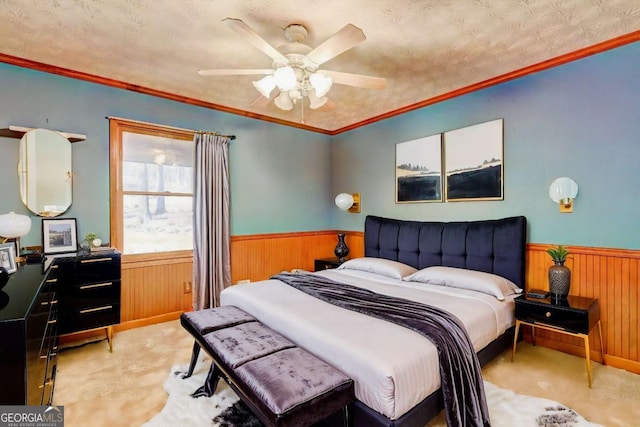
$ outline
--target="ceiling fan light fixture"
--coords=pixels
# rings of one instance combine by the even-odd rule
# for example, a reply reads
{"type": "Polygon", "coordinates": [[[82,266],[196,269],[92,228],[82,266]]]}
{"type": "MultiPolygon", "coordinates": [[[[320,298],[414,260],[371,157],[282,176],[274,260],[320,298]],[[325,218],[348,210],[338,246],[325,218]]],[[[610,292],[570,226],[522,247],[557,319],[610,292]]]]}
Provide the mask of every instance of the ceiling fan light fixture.
{"type": "Polygon", "coordinates": [[[298,81],[295,72],[292,67],[288,66],[277,68],[274,72],[273,77],[278,88],[282,91],[288,91],[293,89],[297,87],[298,81]]]}
{"type": "Polygon", "coordinates": [[[293,108],[293,104],[289,95],[287,91],[281,91],[279,95],[275,98],[274,102],[277,107],[282,110],[288,111],[292,109],[293,108]]]}
{"type": "Polygon", "coordinates": [[[327,94],[330,89],[332,85],[332,80],[331,78],[320,73],[315,72],[311,74],[309,78],[309,82],[315,91],[315,95],[319,98],[323,97],[327,94]]]}
{"type": "Polygon", "coordinates": [[[253,85],[263,97],[270,99],[271,93],[276,86],[275,78],[271,75],[268,75],[263,78],[257,81],[252,82],[253,85]]]}
{"type": "Polygon", "coordinates": [[[319,97],[313,92],[315,91],[310,91],[308,92],[309,104],[309,108],[312,109],[317,109],[321,107],[327,103],[328,99],[326,96],[319,97]]]}

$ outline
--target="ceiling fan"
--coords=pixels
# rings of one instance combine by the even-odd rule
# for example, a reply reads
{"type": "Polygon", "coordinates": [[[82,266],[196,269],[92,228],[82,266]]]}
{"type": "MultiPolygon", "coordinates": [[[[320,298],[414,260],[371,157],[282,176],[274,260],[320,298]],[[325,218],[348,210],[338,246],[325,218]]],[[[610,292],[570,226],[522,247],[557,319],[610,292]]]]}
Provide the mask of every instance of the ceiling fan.
{"type": "Polygon", "coordinates": [[[329,109],[336,107],[326,96],[333,83],[371,89],[385,88],[386,82],[384,78],[319,69],[322,64],[363,42],[366,38],[362,30],[351,24],[347,25],[317,47],[312,48],[304,43],[307,36],[307,30],[302,24],[292,24],[286,27],[284,31],[287,43],[275,49],[240,19],[227,18],[222,21],[230,28],[243,37],[249,43],[273,59],[272,68],[264,69],[220,69],[198,70],[199,75],[207,76],[250,75],[266,75],[252,84],[260,92],[261,96],[251,105],[266,105],[274,97],[274,105],[283,110],[291,110],[294,104],[305,97],[309,98],[309,108],[314,109],[322,108],[329,109]]]}

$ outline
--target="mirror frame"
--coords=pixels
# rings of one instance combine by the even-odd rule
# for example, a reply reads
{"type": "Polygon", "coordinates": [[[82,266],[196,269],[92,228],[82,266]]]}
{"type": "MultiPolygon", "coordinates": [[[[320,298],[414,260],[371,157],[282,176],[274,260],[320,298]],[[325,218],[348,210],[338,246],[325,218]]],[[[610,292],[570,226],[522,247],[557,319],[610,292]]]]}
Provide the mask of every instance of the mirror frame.
{"type": "MultiPolygon", "coordinates": [[[[38,128],[25,132],[20,141],[18,165],[18,178],[19,192],[22,203],[35,215],[43,217],[55,217],[63,214],[68,211],[72,204],[73,200],[73,169],[71,143],[67,137],[59,132],[51,130],[38,128]],[[33,160],[34,156],[37,156],[37,152],[29,153],[29,143],[33,144],[36,148],[45,144],[56,144],[60,145],[64,141],[68,146],[68,164],[65,158],[52,160],[46,162],[46,166],[57,165],[61,165],[55,173],[62,173],[66,175],[58,191],[60,195],[64,200],[53,200],[56,202],[44,205],[40,208],[37,203],[30,201],[27,189],[29,176],[29,162],[33,160]],[[52,206],[59,207],[59,209],[45,211],[44,206],[52,206]],[[28,140],[32,137],[32,141],[28,140]]],[[[35,188],[37,198],[38,187],[35,188]]],[[[47,174],[50,171],[44,171],[40,171],[47,174]]],[[[47,183],[52,184],[51,179],[47,183]]]]}

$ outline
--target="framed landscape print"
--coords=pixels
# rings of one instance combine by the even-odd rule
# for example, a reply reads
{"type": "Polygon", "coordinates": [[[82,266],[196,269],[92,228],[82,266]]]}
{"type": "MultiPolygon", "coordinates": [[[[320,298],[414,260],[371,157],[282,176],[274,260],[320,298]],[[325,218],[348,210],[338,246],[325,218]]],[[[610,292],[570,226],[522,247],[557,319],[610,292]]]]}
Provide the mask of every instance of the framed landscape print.
{"type": "Polygon", "coordinates": [[[77,230],[76,219],[42,219],[42,231],[43,253],[48,254],[71,252],[77,252],[77,230]]]}
{"type": "Polygon", "coordinates": [[[445,181],[445,193],[447,201],[494,200],[503,200],[503,118],[488,122],[454,130],[444,133],[445,181]]]}
{"type": "Polygon", "coordinates": [[[433,202],[442,202],[442,135],[438,134],[396,144],[396,203],[433,202]]]}

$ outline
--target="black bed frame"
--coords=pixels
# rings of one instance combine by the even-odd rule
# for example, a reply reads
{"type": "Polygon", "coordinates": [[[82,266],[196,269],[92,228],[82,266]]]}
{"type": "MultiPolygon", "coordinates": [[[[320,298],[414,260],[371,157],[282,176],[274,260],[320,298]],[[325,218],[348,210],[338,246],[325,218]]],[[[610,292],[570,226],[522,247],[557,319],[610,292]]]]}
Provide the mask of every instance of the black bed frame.
{"type": "MultiPolygon", "coordinates": [[[[389,259],[404,263],[419,269],[431,266],[444,266],[464,268],[492,273],[505,277],[524,289],[525,277],[526,218],[522,216],[493,220],[458,222],[429,222],[398,220],[367,215],[365,222],[365,256],[389,259]]],[[[445,407],[442,392],[438,389],[397,420],[391,420],[358,401],[354,404],[353,417],[353,426],[360,427],[384,426],[389,427],[423,427],[445,407]]],[[[512,345],[513,340],[514,326],[477,353],[482,367],[512,345]]]]}

